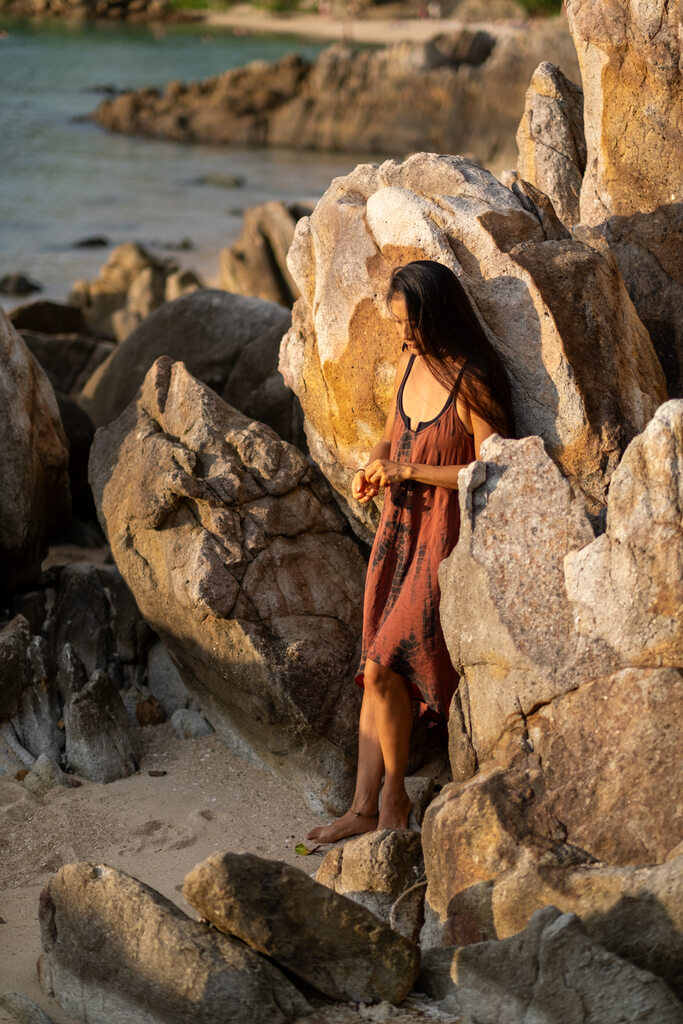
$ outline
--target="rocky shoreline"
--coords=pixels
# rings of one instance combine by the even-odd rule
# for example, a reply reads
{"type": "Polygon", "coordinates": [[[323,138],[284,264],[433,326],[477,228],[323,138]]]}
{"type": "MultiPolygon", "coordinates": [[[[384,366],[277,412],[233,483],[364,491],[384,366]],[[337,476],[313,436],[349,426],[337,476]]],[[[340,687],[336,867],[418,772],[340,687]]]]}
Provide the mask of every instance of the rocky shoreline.
{"type": "Polygon", "coordinates": [[[258,63],[189,85],[171,81],[161,94],[152,88],[134,91],[103,101],[92,115],[96,122],[113,131],[186,142],[395,154],[419,150],[469,153],[485,165],[500,168],[513,166],[517,157],[514,136],[529,79],[540,60],[548,59],[561,66],[569,78],[579,78],[576,56],[565,24],[560,19],[522,27],[475,29],[464,27],[421,44],[403,43],[378,50],[355,51],[342,43],[328,48],[313,63],[293,54],[273,64],[258,63]]]}
{"type": "MultiPolygon", "coordinates": [[[[133,785],[155,729],[225,746],[291,789],[312,816],[346,808],[352,788],[359,693],[351,680],[358,655],[364,570],[378,510],[349,504],[349,479],[382,429],[399,348],[383,299],[392,267],[416,258],[438,259],[459,274],[511,379],[517,437],[490,437],[459,479],[461,539],[439,570],[442,627],[460,683],[450,709],[447,750],[420,714],[415,716],[409,782],[413,816],[408,830],[369,833],[326,851],[313,880],[309,849],[298,847],[304,872],[285,859],[236,850],[220,833],[194,866],[181,857],[162,886],[149,862],[144,883],[119,851],[103,862],[91,837],[55,849],[40,900],[40,985],[62,1019],[107,1024],[114,1018],[168,1024],[187,1021],[321,1024],[381,1020],[525,1024],[529,1017],[552,1024],[678,1024],[683,1018],[681,813],[675,784],[683,709],[683,409],[680,341],[675,332],[682,290],[671,255],[679,229],[681,178],[674,118],[676,26],[663,0],[656,24],[631,13],[604,39],[602,20],[579,0],[568,0],[569,23],[579,50],[584,93],[547,60],[535,68],[518,115],[517,151],[507,187],[471,158],[426,152],[357,168],[333,182],[311,212],[273,203],[252,212],[241,239],[222,259],[226,280],[277,300],[204,288],[135,245],[121,247],[95,280],[75,284],[68,308],[32,303],[0,318],[0,468],[7,485],[0,494],[0,788],[17,829],[91,785],[133,785]],[[106,540],[113,564],[42,565],[50,541],[75,535],[96,545],[106,540]],[[644,67],[648,105],[634,105],[629,74],[644,67]],[[619,114],[632,114],[626,141],[619,114]]],[[[472,79],[499,46],[472,31],[449,44],[468,60],[444,71],[472,79]]],[[[27,996],[11,991],[0,1004],[13,1019],[47,1022],[27,996]]],[[[193,823],[211,822],[211,810],[197,804],[193,823]]],[[[180,851],[189,826],[183,821],[172,838],[180,851]]],[[[163,831],[150,802],[150,836],[163,831]]],[[[339,69],[339,50],[318,64],[339,69]]],[[[313,74],[290,61],[289,74],[313,74]]]]}

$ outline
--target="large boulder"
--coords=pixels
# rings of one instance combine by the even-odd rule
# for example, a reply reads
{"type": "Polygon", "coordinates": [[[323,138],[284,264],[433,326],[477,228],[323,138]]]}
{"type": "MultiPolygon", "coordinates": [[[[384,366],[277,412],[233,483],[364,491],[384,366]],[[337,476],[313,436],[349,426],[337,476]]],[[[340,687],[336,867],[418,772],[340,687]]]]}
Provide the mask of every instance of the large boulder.
{"type": "Polygon", "coordinates": [[[149,1024],[186,1024],[190,1020],[203,1024],[231,1024],[238,1020],[250,1024],[281,1024],[310,1010],[305,998],[275,967],[242,944],[187,918],[176,906],[142,882],[111,867],[93,864],[70,864],[61,868],[44,888],[39,902],[43,953],[38,964],[41,986],[74,1018],[98,1024],[110,1024],[114,1020],[143,1020],[149,1024]]]}
{"type": "Polygon", "coordinates": [[[586,162],[586,145],[583,126],[583,94],[581,89],[565,77],[560,68],[544,60],[535,71],[526,94],[524,112],[517,131],[518,160],[517,170],[520,177],[534,185],[549,197],[559,218],[568,228],[580,221],[580,193],[586,162]]]}
{"type": "Polygon", "coordinates": [[[579,0],[567,0],[567,13],[579,60],[584,93],[584,121],[587,150],[587,160],[580,201],[582,223],[598,226],[611,245],[637,311],[648,329],[667,377],[671,397],[683,396],[683,271],[680,254],[683,247],[683,111],[680,100],[681,37],[678,7],[663,0],[652,0],[635,4],[622,0],[598,5],[579,0]]]}
{"type": "Polygon", "coordinates": [[[163,357],[151,369],[138,396],[115,423],[97,432],[91,456],[91,480],[99,513],[117,563],[147,621],[162,638],[211,723],[226,740],[277,771],[299,787],[316,810],[342,810],[348,798],[354,760],[359,696],[350,678],[357,655],[365,564],[325,485],[300,452],[276,436],[268,427],[247,419],[189,374],[183,365],[163,357]]]}
{"type": "Polygon", "coordinates": [[[62,425],[54,393],[48,379],[4,313],[0,309],[0,436],[3,440],[0,455],[0,476],[2,480],[0,499],[0,597],[8,596],[22,582],[38,575],[43,557],[47,553],[49,535],[69,520],[70,514],[70,496],[68,478],[68,443],[62,425]]]}
{"type": "MultiPolygon", "coordinates": [[[[594,512],[603,507],[609,478],[630,438],[642,429],[666,394],[664,378],[648,337],[631,304],[610,251],[600,236],[582,242],[546,236],[539,214],[479,166],[459,157],[416,154],[401,164],[363,165],[333,182],[310,217],[299,222],[288,262],[302,294],[294,308],[292,328],[282,341],[280,369],[302,403],[310,451],[338,492],[348,496],[351,477],[382,433],[400,346],[384,301],[391,270],[413,259],[432,258],[454,269],[467,288],[510,376],[518,435],[537,434],[594,512]]],[[[358,514],[371,527],[377,513],[364,505],[358,514]]]]}
{"type": "Polygon", "coordinates": [[[109,258],[102,268],[98,277],[92,281],[78,280],[73,283],[68,299],[69,304],[80,309],[88,326],[93,331],[121,342],[139,323],[166,300],[166,284],[168,279],[177,272],[178,266],[173,260],[159,259],[138,243],[127,242],[113,250],[109,258]]]}
{"type": "Polygon", "coordinates": [[[222,250],[220,256],[220,285],[228,291],[277,302],[290,308],[300,293],[286,265],[286,256],[292,241],[297,220],[311,212],[311,208],[272,200],[258,206],[248,208],[243,215],[242,231],[239,238],[230,248],[222,250]]]}
{"type": "Polygon", "coordinates": [[[565,565],[566,587],[577,632],[583,643],[605,643],[615,652],[623,665],[683,666],[683,533],[680,522],[683,503],[683,399],[670,401],[661,406],[643,433],[633,439],[612,479],[608,503],[606,532],[580,551],[569,552],[565,565]]]}
{"type": "MultiPolygon", "coordinates": [[[[279,341],[291,323],[289,311],[274,303],[211,289],[202,289],[181,297],[157,310],[124,341],[98,369],[85,386],[79,400],[97,427],[103,425],[118,417],[133,399],[146,374],[156,359],[163,355],[183,361],[193,375],[220,393],[226,388],[234,404],[244,408],[276,370],[279,341]]],[[[293,397],[289,394],[290,418],[293,397]]],[[[262,412],[268,417],[268,409],[261,408],[262,412]]],[[[287,390],[279,379],[281,391],[287,390]]]]}
{"type": "Polygon", "coordinates": [[[467,1014],[479,1024],[527,1024],[530,1020],[568,1024],[622,1024],[625,1020],[647,1024],[679,1024],[682,1019],[681,1005],[661,980],[608,952],[591,939],[576,916],[562,913],[553,906],[535,913],[524,932],[500,941],[484,942],[464,947],[430,951],[420,972],[419,986],[452,1013],[467,1014]]]}
{"type": "Polygon", "coordinates": [[[267,861],[252,854],[215,854],[194,868],[184,881],[183,895],[199,914],[221,931],[238,938],[331,998],[343,1001],[400,1003],[412,989],[419,966],[419,951],[417,946],[394,932],[366,909],[314,881],[302,871],[278,861],[267,861]]]}

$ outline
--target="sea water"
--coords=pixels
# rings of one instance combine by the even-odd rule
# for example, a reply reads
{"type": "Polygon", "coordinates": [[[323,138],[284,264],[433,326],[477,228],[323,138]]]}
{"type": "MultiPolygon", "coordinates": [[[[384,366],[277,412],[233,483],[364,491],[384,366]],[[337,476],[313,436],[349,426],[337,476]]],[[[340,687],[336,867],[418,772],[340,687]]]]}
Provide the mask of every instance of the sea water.
{"type": "MultiPolygon", "coordinates": [[[[219,250],[238,238],[243,209],[270,199],[317,199],[335,176],[346,174],[368,156],[193,145],[117,135],[81,118],[97,106],[106,88],[163,87],[169,80],[196,81],[256,59],[274,60],[294,50],[312,60],[325,44],[283,36],[241,35],[196,25],[154,27],[103,23],[67,24],[58,20],[24,21],[0,18],[0,275],[21,270],[44,286],[35,296],[64,301],[73,280],[94,277],[114,246],[133,239],[198,271],[207,283],[217,282],[219,250]],[[109,242],[106,248],[79,248],[74,243],[91,236],[103,236],[109,242]],[[191,251],[170,251],[185,238],[192,242],[191,251]],[[231,177],[244,184],[230,186],[231,177]]],[[[0,304],[7,309],[24,300],[0,294],[0,304]]]]}

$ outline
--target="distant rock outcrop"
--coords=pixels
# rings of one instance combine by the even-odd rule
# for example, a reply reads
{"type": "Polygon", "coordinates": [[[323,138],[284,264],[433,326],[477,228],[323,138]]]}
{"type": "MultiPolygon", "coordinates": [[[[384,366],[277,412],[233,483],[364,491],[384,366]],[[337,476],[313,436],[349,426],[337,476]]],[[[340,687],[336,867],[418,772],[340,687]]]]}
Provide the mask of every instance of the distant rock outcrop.
{"type": "Polygon", "coordinates": [[[358,650],[365,563],[324,483],[300,451],[278,438],[268,427],[244,417],[189,374],[183,365],[162,357],[149,372],[138,397],[114,423],[96,434],[91,457],[91,480],[100,517],[117,564],[133,592],[143,615],[165,642],[212,725],[232,745],[270,767],[297,786],[315,810],[345,810],[353,773],[359,696],[350,680],[358,650]]]}
{"type": "Polygon", "coordinates": [[[569,78],[578,78],[576,57],[565,25],[558,19],[513,28],[463,29],[425,44],[405,43],[377,50],[355,51],[339,43],[325,50],[312,64],[294,53],[272,64],[256,62],[205,81],[187,85],[171,81],[162,93],[146,88],[103,101],[93,115],[95,120],[114,131],[195,142],[256,146],[261,145],[402,155],[417,149],[473,153],[483,164],[493,160],[502,166],[515,164],[514,135],[530,74],[541,60],[548,59],[562,66],[569,78]]]}

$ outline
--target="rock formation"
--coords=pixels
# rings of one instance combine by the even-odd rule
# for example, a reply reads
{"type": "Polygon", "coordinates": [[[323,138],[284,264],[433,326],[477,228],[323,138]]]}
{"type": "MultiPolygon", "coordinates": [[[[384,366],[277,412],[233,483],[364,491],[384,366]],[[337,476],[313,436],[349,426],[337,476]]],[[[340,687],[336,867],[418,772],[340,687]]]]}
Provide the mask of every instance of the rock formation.
{"type": "Polygon", "coordinates": [[[152,89],[143,89],[103,101],[93,115],[96,121],[115,131],[188,141],[253,146],[265,145],[353,152],[402,154],[420,149],[472,153],[485,164],[493,159],[505,167],[514,164],[514,134],[530,74],[540,61],[547,58],[561,65],[569,78],[578,78],[575,55],[565,26],[558,20],[516,28],[477,30],[463,27],[458,33],[423,44],[401,44],[379,50],[354,51],[345,45],[330,46],[312,64],[294,53],[270,65],[258,61],[208,80],[185,85],[174,80],[160,93],[152,89]]]}
{"type": "MultiPolygon", "coordinates": [[[[424,852],[428,881],[424,942],[468,942],[507,934],[523,925],[523,916],[557,896],[563,909],[581,912],[590,931],[591,862],[606,866],[609,895],[601,920],[618,915],[622,901],[640,901],[644,920],[652,911],[653,898],[666,907],[671,903],[670,881],[635,884],[641,865],[663,865],[676,854],[682,825],[670,774],[679,741],[673,724],[683,712],[683,637],[680,633],[682,533],[680,526],[683,400],[662,404],[645,430],[631,442],[611,480],[605,533],[593,540],[585,517],[535,438],[508,442],[493,437],[482,446],[482,459],[461,474],[461,537],[440,571],[444,633],[461,677],[449,724],[455,779],[429,807],[424,824],[424,852]]],[[[646,965],[671,980],[671,967],[662,951],[671,935],[664,912],[654,915],[658,954],[646,965]]],[[[632,942],[640,966],[646,958],[632,921],[623,956],[632,942]]]]}
{"type": "Polygon", "coordinates": [[[78,400],[97,427],[116,419],[132,400],[154,361],[163,355],[184,361],[191,372],[249,415],[269,421],[288,438],[296,439],[300,431],[298,404],[278,374],[276,366],[280,339],[290,324],[289,311],[274,303],[211,289],[201,289],[165,305],[150,316],[123,342],[116,348],[85,385],[78,400]]]}
{"type": "Polygon", "coordinates": [[[241,1019],[247,1006],[250,1020],[281,1024],[309,1011],[308,1002],[278,969],[242,944],[184,916],[170,901],[136,879],[104,864],[67,864],[54,875],[41,894],[40,916],[43,953],[38,964],[41,984],[48,994],[55,997],[66,1013],[95,1024],[109,1024],[113,1020],[144,1020],[154,1024],[185,1024],[189,1020],[204,1024],[228,1024],[241,1019]]]}
{"type": "Polygon", "coordinates": [[[185,878],[183,893],[187,902],[220,931],[235,937],[333,999],[369,1003],[384,1001],[400,1003],[413,987],[419,965],[419,948],[383,924],[369,911],[312,880],[302,871],[280,862],[268,861],[250,854],[213,854],[185,878]]]}
{"type": "Polygon", "coordinates": [[[645,1024],[677,1024],[681,1019],[681,1006],[661,980],[629,964],[603,949],[589,937],[576,916],[561,913],[553,906],[535,913],[523,933],[503,940],[429,952],[421,970],[419,985],[453,1013],[466,1014],[478,1024],[523,1024],[530,1020],[583,1024],[589,1021],[612,1024],[636,1020],[645,1024]]]}
{"type": "Polygon", "coordinates": [[[91,480],[98,510],[115,559],[146,620],[162,637],[212,725],[228,742],[282,774],[301,789],[312,808],[338,810],[344,806],[352,773],[357,723],[358,695],[350,684],[359,633],[365,564],[321,478],[298,450],[278,438],[268,427],[250,420],[222,402],[212,390],[192,378],[182,364],[163,357],[150,369],[139,395],[116,422],[96,434],[91,460],[91,480]]]}
{"type": "Polygon", "coordinates": [[[68,448],[53,390],[46,376],[4,313],[0,310],[0,434],[2,441],[0,464],[2,491],[0,498],[0,597],[10,594],[19,584],[36,576],[47,549],[49,535],[57,530],[70,517],[70,496],[67,472],[68,448]]]}
{"type": "MultiPolygon", "coordinates": [[[[530,199],[513,194],[486,171],[463,158],[417,154],[401,164],[389,161],[376,168],[365,164],[333,182],[310,217],[299,222],[288,262],[303,296],[294,307],[292,328],[281,344],[280,365],[285,379],[301,399],[310,451],[334,487],[345,497],[353,474],[381,434],[393,387],[393,373],[400,347],[384,301],[391,269],[412,259],[431,258],[446,264],[461,276],[510,374],[518,435],[540,434],[554,459],[594,513],[604,507],[606,485],[628,441],[643,428],[665,394],[664,379],[648,337],[631,304],[611,253],[599,235],[582,241],[546,237],[539,213],[530,212],[530,199]]],[[[357,514],[371,527],[374,510],[364,506],[357,514]]]]}
{"type": "MultiPolygon", "coordinates": [[[[621,0],[598,6],[582,0],[567,0],[567,16],[579,59],[584,97],[583,123],[586,143],[585,172],[580,189],[580,222],[597,228],[609,242],[638,313],[647,328],[665,373],[671,398],[683,395],[683,260],[683,117],[680,100],[680,31],[678,5],[659,0],[632,5],[621,0]]],[[[565,214],[566,196],[575,196],[581,163],[579,146],[574,159],[571,151],[580,134],[575,104],[569,100],[573,88],[542,64],[533,77],[518,137],[520,175],[548,193],[565,223],[577,221],[574,198],[565,214]]],[[[570,79],[579,80],[565,65],[563,69],[570,79]]]]}
{"type": "MultiPolygon", "coordinates": [[[[122,342],[151,312],[167,301],[178,297],[178,264],[169,258],[159,259],[142,246],[134,242],[127,242],[115,249],[101,269],[99,277],[92,281],[79,280],[73,283],[67,302],[81,309],[87,324],[94,332],[122,342]]],[[[190,291],[199,286],[198,279],[189,278],[182,290],[190,291]]]]}
{"type": "Polygon", "coordinates": [[[532,183],[549,197],[559,218],[569,228],[580,221],[580,194],[586,163],[586,146],[583,124],[583,94],[580,88],[567,79],[560,69],[546,61],[540,64],[532,77],[526,96],[524,112],[517,131],[518,160],[517,171],[521,178],[532,183]]]}
{"type": "Polygon", "coordinates": [[[228,291],[276,302],[289,308],[300,294],[286,264],[286,256],[291,245],[297,220],[312,212],[312,207],[299,204],[287,204],[273,200],[258,206],[249,208],[244,212],[241,236],[230,248],[222,250],[220,256],[220,285],[228,291]]]}

